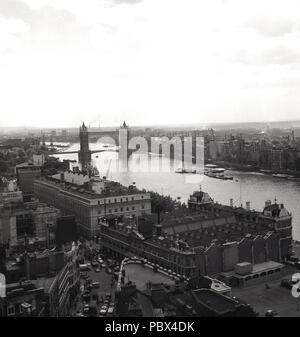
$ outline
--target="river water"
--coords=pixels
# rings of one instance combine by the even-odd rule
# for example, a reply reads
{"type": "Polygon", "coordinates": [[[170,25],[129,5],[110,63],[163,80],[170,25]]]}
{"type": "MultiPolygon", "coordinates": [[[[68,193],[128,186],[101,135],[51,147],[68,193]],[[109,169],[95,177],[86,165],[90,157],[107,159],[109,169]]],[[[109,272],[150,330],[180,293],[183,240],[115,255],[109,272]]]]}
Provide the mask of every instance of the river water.
{"type": "MultiPolygon", "coordinates": [[[[185,174],[181,174],[175,173],[173,168],[178,168],[179,164],[175,162],[170,164],[166,158],[155,155],[141,154],[142,155],[135,154],[128,160],[128,168],[126,172],[121,172],[117,168],[118,162],[118,153],[111,151],[97,153],[92,155],[93,163],[99,171],[101,176],[105,175],[109,179],[115,180],[125,185],[129,185],[134,182],[138,188],[143,189],[152,190],[176,198],[180,197],[182,202],[186,202],[190,194],[195,190],[199,190],[201,185],[202,190],[210,194],[213,199],[218,202],[229,205],[230,198],[233,198],[235,207],[250,201],[251,209],[262,211],[266,200],[270,200],[274,201],[276,197],[278,203],[283,203],[287,209],[293,216],[293,238],[300,241],[300,182],[293,182],[293,181],[275,178],[270,175],[252,172],[226,171],[226,174],[234,177],[234,180],[221,180],[201,175],[185,174]],[[161,168],[157,170],[159,163],[161,168]],[[197,181],[193,181],[197,175],[197,181]]],[[[61,160],[65,159],[78,160],[77,154],[61,154],[56,156],[61,160]]],[[[109,147],[103,148],[102,144],[90,143],[90,150],[102,149],[109,150],[109,147]]],[[[66,151],[74,151],[79,149],[79,144],[72,144],[66,151]]],[[[78,165],[78,162],[71,165],[78,165]]]]}

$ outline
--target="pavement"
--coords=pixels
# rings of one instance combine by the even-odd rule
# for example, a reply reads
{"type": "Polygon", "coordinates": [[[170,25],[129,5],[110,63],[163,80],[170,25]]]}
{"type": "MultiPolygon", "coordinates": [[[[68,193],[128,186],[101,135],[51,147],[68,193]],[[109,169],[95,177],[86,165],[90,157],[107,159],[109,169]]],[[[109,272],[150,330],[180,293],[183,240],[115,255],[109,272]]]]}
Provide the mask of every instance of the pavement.
{"type": "Polygon", "coordinates": [[[273,281],[268,281],[267,283],[269,287],[266,287],[266,283],[249,286],[242,288],[237,288],[233,287],[231,292],[233,297],[234,296],[238,298],[251,305],[259,314],[259,316],[265,316],[266,310],[273,310],[277,312],[281,317],[300,317],[300,297],[295,299],[292,295],[291,290],[285,288],[280,285],[282,279],[291,279],[293,274],[300,271],[295,270],[287,275],[280,277],[280,279],[273,281]]]}

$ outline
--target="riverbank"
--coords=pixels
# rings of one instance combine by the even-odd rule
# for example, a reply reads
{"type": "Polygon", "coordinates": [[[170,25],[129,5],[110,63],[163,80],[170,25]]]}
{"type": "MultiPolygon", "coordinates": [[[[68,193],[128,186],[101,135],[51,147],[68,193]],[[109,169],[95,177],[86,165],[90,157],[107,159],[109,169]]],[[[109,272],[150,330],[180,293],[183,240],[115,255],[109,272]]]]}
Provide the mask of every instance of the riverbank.
{"type": "Polygon", "coordinates": [[[214,164],[218,166],[221,166],[227,169],[235,171],[248,172],[260,172],[266,174],[272,175],[273,174],[280,174],[289,175],[296,178],[300,178],[300,171],[288,170],[273,170],[265,168],[252,165],[248,165],[235,163],[224,161],[210,161],[205,164],[214,164]]]}

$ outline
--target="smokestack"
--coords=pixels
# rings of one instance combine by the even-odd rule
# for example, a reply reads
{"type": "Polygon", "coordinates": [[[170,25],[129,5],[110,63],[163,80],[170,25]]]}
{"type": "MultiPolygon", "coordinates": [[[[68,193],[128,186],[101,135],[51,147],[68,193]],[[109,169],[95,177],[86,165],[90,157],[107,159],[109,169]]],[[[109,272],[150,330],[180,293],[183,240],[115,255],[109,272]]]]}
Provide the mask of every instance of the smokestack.
{"type": "Polygon", "coordinates": [[[246,203],[246,210],[249,211],[250,211],[250,203],[248,200],[246,203]]]}
{"type": "Polygon", "coordinates": [[[233,199],[231,197],[230,202],[230,207],[233,207],[233,199]]]}

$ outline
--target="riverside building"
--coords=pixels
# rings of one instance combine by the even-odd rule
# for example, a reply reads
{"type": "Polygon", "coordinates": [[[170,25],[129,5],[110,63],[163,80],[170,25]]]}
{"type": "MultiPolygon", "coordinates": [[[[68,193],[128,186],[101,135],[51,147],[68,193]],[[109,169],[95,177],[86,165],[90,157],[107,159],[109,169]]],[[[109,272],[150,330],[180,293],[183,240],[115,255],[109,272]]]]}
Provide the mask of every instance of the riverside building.
{"type": "Polygon", "coordinates": [[[38,199],[44,202],[54,206],[61,210],[62,214],[74,214],[78,225],[79,232],[86,237],[93,237],[99,233],[99,219],[102,217],[110,217],[123,215],[135,217],[145,214],[151,214],[151,203],[150,194],[145,191],[138,190],[134,185],[126,187],[119,183],[85,175],[78,173],[68,172],[64,172],[56,175],[41,178],[34,181],[34,192],[38,199]]]}

